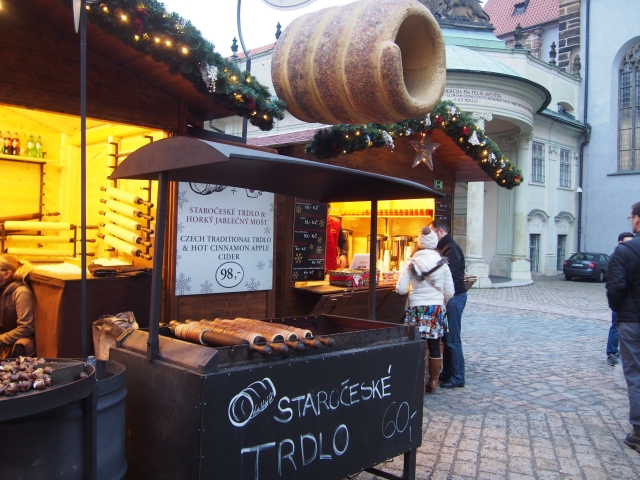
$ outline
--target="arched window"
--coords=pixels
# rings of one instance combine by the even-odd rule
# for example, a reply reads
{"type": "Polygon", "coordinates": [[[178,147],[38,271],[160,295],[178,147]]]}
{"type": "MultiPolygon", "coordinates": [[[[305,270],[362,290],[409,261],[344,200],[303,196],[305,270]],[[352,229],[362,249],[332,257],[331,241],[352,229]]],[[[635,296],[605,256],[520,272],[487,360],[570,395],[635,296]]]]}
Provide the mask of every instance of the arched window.
{"type": "Polygon", "coordinates": [[[636,44],[626,55],[620,65],[619,90],[619,106],[618,171],[640,170],[640,44],[636,44]]]}

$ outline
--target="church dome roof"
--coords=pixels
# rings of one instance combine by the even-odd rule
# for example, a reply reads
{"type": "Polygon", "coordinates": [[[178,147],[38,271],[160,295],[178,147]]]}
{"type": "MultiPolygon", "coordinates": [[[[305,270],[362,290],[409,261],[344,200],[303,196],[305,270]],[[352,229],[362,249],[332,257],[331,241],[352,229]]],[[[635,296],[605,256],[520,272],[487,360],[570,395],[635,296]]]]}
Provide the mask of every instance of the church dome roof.
{"type": "Polygon", "coordinates": [[[522,78],[520,74],[503,63],[493,59],[477,51],[457,45],[446,45],[446,56],[447,70],[462,71],[505,75],[522,78]]]}

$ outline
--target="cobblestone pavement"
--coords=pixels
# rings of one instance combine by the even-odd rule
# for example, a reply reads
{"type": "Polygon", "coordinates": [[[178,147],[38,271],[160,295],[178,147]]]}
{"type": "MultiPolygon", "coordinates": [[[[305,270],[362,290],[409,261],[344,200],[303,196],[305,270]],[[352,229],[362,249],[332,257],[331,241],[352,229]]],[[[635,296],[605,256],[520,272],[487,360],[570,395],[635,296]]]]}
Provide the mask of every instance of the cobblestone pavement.
{"type": "MultiPolygon", "coordinates": [[[[439,391],[424,398],[423,444],[418,453],[417,479],[640,479],[640,454],[624,445],[623,438],[630,430],[626,386],[620,365],[612,367],[607,364],[605,352],[610,316],[606,301],[604,285],[576,280],[569,282],[559,277],[538,277],[532,286],[471,291],[463,318],[463,343],[466,361],[466,388],[439,391]]],[[[401,475],[402,456],[382,465],[378,468],[401,475]]],[[[360,473],[357,480],[378,478],[366,473],[360,473]]]]}

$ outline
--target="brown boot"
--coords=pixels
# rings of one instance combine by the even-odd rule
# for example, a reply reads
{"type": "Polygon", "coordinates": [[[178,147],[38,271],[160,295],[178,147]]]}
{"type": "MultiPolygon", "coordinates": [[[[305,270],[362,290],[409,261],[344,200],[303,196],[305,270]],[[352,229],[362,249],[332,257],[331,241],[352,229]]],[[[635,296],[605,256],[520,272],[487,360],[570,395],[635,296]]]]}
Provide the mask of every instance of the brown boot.
{"type": "Polygon", "coordinates": [[[435,393],[437,389],[438,383],[438,379],[442,365],[442,357],[436,358],[429,357],[428,360],[429,379],[425,387],[425,392],[430,393],[435,393]]]}

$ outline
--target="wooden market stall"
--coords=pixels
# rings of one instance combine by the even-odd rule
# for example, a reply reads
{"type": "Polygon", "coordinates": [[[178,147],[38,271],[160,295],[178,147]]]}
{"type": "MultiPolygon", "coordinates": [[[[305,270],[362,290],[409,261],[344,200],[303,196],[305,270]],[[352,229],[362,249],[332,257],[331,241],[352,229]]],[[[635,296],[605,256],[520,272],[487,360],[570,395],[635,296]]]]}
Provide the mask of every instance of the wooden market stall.
{"type": "MultiPolygon", "coordinates": [[[[204,331],[197,338],[176,337],[165,328],[160,335],[161,259],[159,254],[154,260],[150,332],[135,331],[122,336],[109,358],[125,365],[128,373],[127,432],[127,459],[133,478],[248,478],[281,476],[286,470],[286,478],[339,479],[364,469],[388,478],[397,478],[373,467],[383,460],[405,453],[403,479],[415,478],[416,458],[422,414],[424,342],[419,339],[416,328],[328,315],[270,320],[270,324],[307,328],[309,335],[333,341],[311,348],[285,347],[283,352],[272,355],[261,346],[242,344],[212,348],[203,345],[204,331]],[[298,390],[319,398],[313,414],[304,412],[288,418],[284,407],[298,390]],[[349,387],[347,395],[333,386],[345,376],[349,378],[365,378],[360,396],[357,383],[349,387]],[[373,371],[383,374],[383,380],[370,379],[373,371]],[[159,415],[169,410],[175,413],[157,421],[159,415]],[[283,415],[280,419],[275,408],[275,398],[283,415]]],[[[293,197],[303,196],[316,202],[370,200],[411,198],[434,195],[433,190],[416,183],[361,171],[312,162],[227,144],[178,136],[155,142],[130,155],[112,174],[111,179],[159,179],[158,209],[161,219],[168,202],[169,183],[197,181],[275,192],[293,197]]],[[[160,236],[165,224],[158,222],[157,229],[160,236]]],[[[160,252],[163,248],[161,240],[155,245],[160,252]]]]}
{"type": "MultiPolygon", "coordinates": [[[[80,37],[74,32],[71,2],[56,0],[4,0],[0,12],[0,128],[3,139],[0,160],[0,249],[31,261],[37,267],[31,278],[37,299],[36,332],[39,356],[80,356],[79,342],[65,342],[65,337],[80,335],[80,325],[73,313],[79,305],[80,199],[80,37]],[[4,149],[4,139],[9,140],[9,150],[4,149]]],[[[241,101],[229,101],[226,95],[212,93],[201,74],[181,75],[174,65],[176,59],[196,69],[196,55],[204,55],[179,36],[185,31],[206,50],[208,44],[186,21],[174,16],[181,29],[171,35],[155,29],[156,39],[145,37],[151,50],[144,52],[125,37],[138,35],[138,23],[147,30],[165,14],[162,5],[154,3],[124,15],[107,2],[89,5],[87,68],[87,187],[88,263],[100,258],[113,265],[126,264],[150,269],[154,255],[156,182],[108,179],[114,168],[141,146],[175,135],[213,135],[202,130],[205,121],[249,110],[241,101]],[[108,30],[111,21],[122,24],[108,30]]],[[[89,324],[99,315],[120,313],[127,303],[142,327],[148,325],[149,305],[146,299],[150,290],[150,276],[88,279],[89,324]],[[100,294],[110,288],[114,298],[108,308],[100,294]],[[135,302],[124,301],[125,297],[139,299],[135,302]]],[[[268,293],[258,292],[220,298],[238,308],[238,313],[267,315],[268,293]]],[[[167,312],[192,308],[188,298],[178,300],[172,293],[171,267],[166,269],[167,312]]],[[[233,82],[239,71],[218,56],[216,61],[230,68],[219,74],[219,82],[233,82]]],[[[275,111],[258,111],[267,118],[275,111]]],[[[174,203],[177,193],[172,190],[170,196],[174,203]]]]}
{"type": "MultiPolygon", "coordinates": [[[[424,165],[411,168],[417,151],[409,144],[409,139],[419,139],[418,135],[396,138],[394,148],[386,147],[342,154],[321,162],[413,181],[436,190],[437,194],[430,198],[417,198],[392,202],[378,202],[377,235],[382,244],[379,251],[389,250],[392,269],[398,268],[401,259],[402,247],[410,246],[421,226],[430,224],[436,218],[446,220],[453,232],[453,202],[455,182],[487,181],[493,179],[456,142],[441,131],[435,129],[431,134],[431,141],[440,144],[434,156],[433,171],[424,165]]],[[[329,285],[325,282],[315,282],[292,278],[291,273],[294,261],[291,252],[293,246],[296,199],[282,196],[279,208],[283,213],[277,236],[287,247],[277,251],[277,263],[284,266],[277,272],[276,311],[279,316],[332,313],[369,319],[367,288],[342,288],[329,285]]],[[[372,210],[368,202],[333,202],[330,207],[341,217],[342,227],[350,231],[352,246],[349,255],[369,253],[370,222],[372,210]]],[[[396,295],[392,285],[379,284],[375,319],[392,322],[402,322],[406,298],[396,295]]],[[[251,139],[251,144],[276,148],[280,154],[318,161],[316,157],[305,152],[305,144],[311,139],[311,135],[292,140],[291,135],[285,135],[251,139]]]]}

